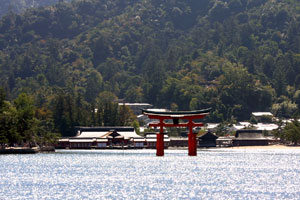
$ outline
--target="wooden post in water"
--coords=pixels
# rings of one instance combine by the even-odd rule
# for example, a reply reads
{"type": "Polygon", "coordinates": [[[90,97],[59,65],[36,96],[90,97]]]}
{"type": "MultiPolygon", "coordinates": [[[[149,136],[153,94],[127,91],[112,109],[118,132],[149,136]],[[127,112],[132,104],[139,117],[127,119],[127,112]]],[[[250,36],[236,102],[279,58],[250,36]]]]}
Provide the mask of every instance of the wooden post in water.
{"type": "Polygon", "coordinates": [[[160,118],[160,131],[161,132],[157,133],[157,137],[155,138],[157,138],[156,147],[157,151],[156,152],[156,156],[164,156],[164,140],[163,125],[163,120],[164,119],[160,118]]]}
{"type": "Polygon", "coordinates": [[[193,127],[191,126],[189,126],[188,141],[188,155],[191,156],[197,156],[197,145],[196,134],[193,133],[193,127]]]}
{"type": "Polygon", "coordinates": [[[164,156],[164,134],[162,133],[157,133],[157,138],[156,147],[157,151],[156,152],[156,156],[164,156]]]}

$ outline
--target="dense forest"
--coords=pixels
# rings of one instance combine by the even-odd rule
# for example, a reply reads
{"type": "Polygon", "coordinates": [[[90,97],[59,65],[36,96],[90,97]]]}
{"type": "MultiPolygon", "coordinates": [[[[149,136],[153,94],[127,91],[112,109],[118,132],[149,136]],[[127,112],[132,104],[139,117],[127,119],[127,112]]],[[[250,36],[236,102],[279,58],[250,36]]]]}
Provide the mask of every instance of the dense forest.
{"type": "MultiPolygon", "coordinates": [[[[289,118],[298,114],[300,102],[300,2],[295,0],[168,0],[80,0],[69,3],[61,1],[52,6],[30,9],[21,14],[9,13],[0,19],[0,85],[5,91],[7,100],[12,102],[24,93],[32,97],[36,109],[50,113],[55,131],[69,136],[72,125],[104,125],[105,111],[112,112],[116,98],[129,102],[148,102],[159,108],[168,108],[172,110],[187,110],[211,107],[212,111],[206,120],[212,122],[243,120],[249,120],[251,111],[272,111],[278,118],[289,118]],[[91,114],[91,110],[102,110],[97,122],[95,113],[91,114]]],[[[105,123],[113,125],[129,123],[120,123],[115,116],[115,123],[105,123]]],[[[132,118],[130,123],[135,122],[132,118]]]]}
{"type": "Polygon", "coordinates": [[[0,17],[5,15],[10,12],[19,13],[21,13],[27,9],[40,7],[52,5],[60,1],[69,2],[72,0],[0,0],[0,6],[1,4],[0,11],[0,17]]]}

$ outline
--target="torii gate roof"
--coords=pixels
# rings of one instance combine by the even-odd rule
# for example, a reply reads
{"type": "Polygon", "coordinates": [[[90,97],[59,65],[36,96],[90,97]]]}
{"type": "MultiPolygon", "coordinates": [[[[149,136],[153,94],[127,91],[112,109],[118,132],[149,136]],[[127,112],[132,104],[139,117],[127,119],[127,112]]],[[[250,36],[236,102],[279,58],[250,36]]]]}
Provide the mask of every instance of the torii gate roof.
{"type": "Polygon", "coordinates": [[[207,109],[198,110],[188,111],[151,111],[153,110],[142,109],[142,113],[146,115],[157,116],[162,116],[178,118],[193,116],[206,115],[210,113],[211,108],[207,108],[207,109]]]}

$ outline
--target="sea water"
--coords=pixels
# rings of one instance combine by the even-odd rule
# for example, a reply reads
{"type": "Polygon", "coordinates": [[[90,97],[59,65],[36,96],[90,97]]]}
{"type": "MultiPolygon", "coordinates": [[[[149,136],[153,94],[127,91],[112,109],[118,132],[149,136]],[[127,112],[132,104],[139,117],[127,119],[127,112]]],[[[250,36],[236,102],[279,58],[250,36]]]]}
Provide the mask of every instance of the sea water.
{"type": "Polygon", "coordinates": [[[43,153],[28,155],[0,155],[0,200],[22,199],[47,199],[51,200],[60,199],[154,199],[285,199],[300,199],[300,150],[294,149],[268,149],[264,150],[250,149],[229,149],[198,150],[198,154],[195,158],[187,156],[187,150],[165,150],[165,157],[155,157],[155,150],[61,150],[54,153],[43,153]]]}

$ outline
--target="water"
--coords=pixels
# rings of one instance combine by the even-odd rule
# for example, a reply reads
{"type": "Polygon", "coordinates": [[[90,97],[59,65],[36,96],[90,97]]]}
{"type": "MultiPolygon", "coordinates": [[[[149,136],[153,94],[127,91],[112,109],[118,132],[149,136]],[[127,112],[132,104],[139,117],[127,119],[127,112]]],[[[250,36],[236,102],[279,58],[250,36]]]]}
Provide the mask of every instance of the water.
{"type": "Polygon", "coordinates": [[[300,150],[294,149],[261,150],[229,149],[213,149],[204,151],[198,150],[198,157],[187,157],[187,150],[165,150],[165,157],[155,157],[155,150],[106,150],[102,151],[94,150],[64,150],[50,154],[20,155],[0,155],[0,200],[7,199],[73,199],[197,199],[300,199],[300,150]]]}

